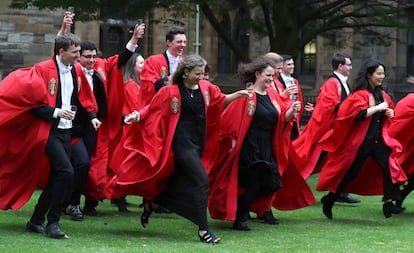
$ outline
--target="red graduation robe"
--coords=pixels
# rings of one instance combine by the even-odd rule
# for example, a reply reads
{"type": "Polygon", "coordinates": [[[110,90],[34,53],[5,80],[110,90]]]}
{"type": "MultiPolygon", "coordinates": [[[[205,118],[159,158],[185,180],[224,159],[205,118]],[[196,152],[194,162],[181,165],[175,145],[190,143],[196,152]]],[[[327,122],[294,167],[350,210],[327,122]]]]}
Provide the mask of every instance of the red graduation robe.
{"type": "Polygon", "coordinates": [[[396,106],[394,111],[395,113],[394,118],[393,118],[388,130],[390,136],[396,139],[401,143],[402,147],[402,152],[398,156],[398,160],[407,176],[411,176],[414,172],[414,137],[412,123],[413,125],[414,113],[414,94],[409,94],[399,101],[396,106]]]}
{"type": "Polygon", "coordinates": [[[167,77],[169,73],[169,68],[167,60],[164,54],[159,54],[150,56],[146,59],[140,75],[141,85],[141,97],[142,105],[148,105],[151,100],[155,94],[155,84],[156,80],[161,79],[159,78],[167,77]]]}
{"type": "MultiPolygon", "coordinates": [[[[296,122],[297,128],[300,132],[300,121],[304,112],[304,104],[302,90],[298,80],[295,78],[293,78],[294,81],[298,88],[297,100],[301,102],[302,106],[301,105],[301,110],[297,113],[296,118],[296,122]]],[[[284,85],[277,79],[279,78],[274,78],[274,83],[277,90],[280,95],[285,89],[284,85]]],[[[289,123],[292,125],[293,125],[293,118],[289,123]]]]}
{"type": "MultiPolygon", "coordinates": [[[[0,84],[0,206],[2,210],[11,209],[16,210],[22,207],[30,198],[37,185],[44,185],[47,181],[49,170],[49,162],[45,153],[45,147],[50,131],[51,123],[34,116],[28,110],[45,105],[55,107],[59,82],[58,70],[55,61],[51,59],[37,64],[32,67],[19,69],[9,74],[0,84]]],[[[81,69],[75,66],[77,76],[78,94],[81,105],[89,112],[97,112],[97,107],[91,90],[81,69]]]]}
{"type": "MultiPolygon", "coordinates": [[[[119,143],[115,149],[114,153],[111,158],[109,165],[109,177],[111,178],[115,175],[117,170],[128,155],[129,151],[124,146],[125,142],[130,143],[139,143],[142,137],[140,124],[132,124],[123,126],[122,137],[119,143]]],[[[134,111],[139,111],[140,107],[139,97],[140,87],[141,86],[131,79],[124,85],[125,96],[125,100],[123,110],[123,114],[128,114],[134,111]]]]}
{"type": "MultiPolygon", "coordinates": [[[[222,114],[219,143],[216,145],[218,150],[214,165],[211,170],[209,176],[210,182],[209,209],[211,217],[216,219],[231,220],[235,219],[237,204],[237,197],[241,189],[238,188],[238,165],[241,147],[255,111],[256,101],[256,95],[250,98],[239,99],[229,105],[222,114]],[[232,150],[232,140],[236,140],[235,146],[232,150]]],[[[273,136],[274,155],[277,160],[282,180],[282,188],[272,195],[258,199],[252,205],[252,209],[260,209],[260,205],[266,205],[273,202],[273,207],[283,210],[291,210],[307,206],[314,203],[315,199],[312,192],[298,171],[293,167],[288,167],[288,148],[290,141],[290,136],[289,129],[285,128],[285,113],[291,103],[290,100],[282,102],[282,98],[269,87],[268,94],[273,104],[279,113],[279,120],[273,136]]]]}
{"type": "MultiPolygon", "coordinates": [[[[334,120],[333,127],[319,142],[320,148],[328,151],[327,160],[322,169],[316,188],[319,191],[330,191],[335,193],[339,185],[354,161],[359,148],[363,141],[367,133],[372,117],[359,121],[355,120],[356,115],[362,110],[367,109],[375,105],[375,100],[372,94],[367,90],[360,90],[350,94],[341,105],[338,114],[338,118],[334,120]]],[[[361,195],[383,195],[382,181],[383,177],[383,172],[377,163],[369,157],[361,169],[358,175],[344,190],[346,192],[355,193],[361,195]]],[[[391,154],[389,158],[389,163],[392,181],[394,183],[404,183],[407,179],[396,158],[401,151],[401,144],[395,139],[389,135],[388,129],[392,120],[385,116],[382,129],[382,136],[384,144],[391,149],[391,154]]],[[[383,91],[384,100],[388,102],[390,108],[394,108],[391,98],[383,91]]]]}
{"type": "Polygon", "coordinates": [[[101,58],[97,59],[94,69],[98,74],[104,83],[104,87],[107,99],[108,110],[106,115],[101,119],[102,123],[97,133],[96,147],[91,157],[91,167],[89,171],[89,175],[84,189],[84,193],[88,200],[101,200],[105,198],[104,190],[108,180],[107,170],[110,159],[121,139],[122,133],[122,127],[121,123],[124,98],[124,92],[123,75],[122,70],[118,68],[118,55],[117,55],[104,59],[101,58]]]}
{"type": "MultiPolygon", "coordinates": [[[[142,133],[143,137],[142,142],[125,143],[124,147],[129,150],[129,155],[123,162],[117,172],[116,176],[112,178],[107,193],[107,198],[115,198],[126,195],[139,195],[150,200],[154,199],[164,188],[169,178],[174,172],[173,152],[171,146],[176,126],[180,116],[180,108],[181,98],[177,85],[168,85],[159,90],[155,95],[150,104],[140,111],[141,115],[142,133]]],[[[225,95],[221,93],[220,89],[216,86],[207,81],[203,80],[198,83],[205,101],[206,127],[206,139],[204,151],[202,157],[203,164],[211,163],[203,157],[212,157],[203,155],[210,152],[215,152],[218,135],[218,130],[220,117],[220,113],[223,109],[225,100],[225,95]]]]}
{"type": "Polygon", "coordinates": [[[306,179],[313,173],[319,172],[318,168],[315,167],[322,151],[317,145],[318,142],[322,137],[332,126],[332,122],[336,117],[337,111],[335,111],[335,107],[340,103],[342,90],[341,84],[337,78],[331,77],[322,85],[314,110],[310,119],[297,139],[292,142],[294,150],[303,162],[305,166],[301,167],[302,176],[306,179]]]}

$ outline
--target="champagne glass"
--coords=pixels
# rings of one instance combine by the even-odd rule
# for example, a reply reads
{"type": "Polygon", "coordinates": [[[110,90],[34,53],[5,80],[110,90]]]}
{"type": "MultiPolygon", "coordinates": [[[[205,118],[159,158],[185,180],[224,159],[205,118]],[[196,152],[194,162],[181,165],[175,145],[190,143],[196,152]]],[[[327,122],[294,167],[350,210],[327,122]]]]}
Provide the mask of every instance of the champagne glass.
{"type": "Polygon", "coordinates": [[[252,82],[246,82],[246,89],[251,97],[251,95],[252,95],[254,91],[254,86],[253,88],[254,83],[252,82]]]}

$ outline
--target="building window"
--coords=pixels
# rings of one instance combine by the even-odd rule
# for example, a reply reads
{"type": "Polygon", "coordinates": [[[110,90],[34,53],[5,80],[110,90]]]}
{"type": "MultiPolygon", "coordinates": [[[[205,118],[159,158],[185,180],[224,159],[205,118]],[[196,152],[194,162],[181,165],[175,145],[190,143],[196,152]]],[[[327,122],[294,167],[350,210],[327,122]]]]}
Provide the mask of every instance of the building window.
{"type": "Polygon", "coordinates": [[[302,74],[314,74],[316,69],[316,40],[314,39],[307,44],[306,44],[303,50],[303,55],[301,71],[302,74]]]}

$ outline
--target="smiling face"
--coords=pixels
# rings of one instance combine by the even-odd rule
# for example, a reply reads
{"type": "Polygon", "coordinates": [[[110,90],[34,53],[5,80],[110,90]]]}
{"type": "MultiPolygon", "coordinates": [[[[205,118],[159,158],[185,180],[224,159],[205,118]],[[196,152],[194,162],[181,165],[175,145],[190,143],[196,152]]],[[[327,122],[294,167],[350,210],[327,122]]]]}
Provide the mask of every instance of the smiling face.
{"type": "Polygon", "coordinates": [[[198,85],[199,81],[203,79],[204,77],[204,66],[195,66],[191,71],[187,69],[185,69],[185,74],[187,77],[185,80],[185,82],[187,86],[191,86],[198,85]]]}
{"type": "Polygon", "coordinates": [[[138,75],[140,75],[142,68],[144,64],[144,58],[140,55],[138,56],[137,57],[136,62],[134,68],[135,73],[138,75]]]}
{"type": "Polygon", "coordinates": [[[65,65],[73,64],[77,62],[79,60],[80,54],[80,46],[70,45],[67,50],[65,50],[62,48],[59,49],[59,57],[61,62],[65,65]]]}
{"type": "Polygon", "coordinates": [[[378,87],[376,86],[381,86],[383,81],[385,77],[385,73],[384,68],[382,65],[379,65],[372,74],[367,74],[368,81],[373,88],[378,87]]]}
{"type": "Polygon", "coordinates": [[[93,69],[94,64],[95,66],[97,55],[97,51],[95,50],[83,50],[81,55],[80,56],[79,63],[84,67],[89,70],[89,69],[93,69]]]}
{"type": "Polygon", "coordinates": [[[263,91],[267,89],[272,84],[275,71],[276,70],[272,67],[271,66],[267,66],[262,72],[256,71],[256,75],[255,73],[256,78],[255,85],[258,90],[263,91]]]}
{"type": "Polygon", "coordinates": [[[293,59],[289,59],[283,62],[282,71],[286,76],[289,76],[294,73],[294,67],[295,69],[294,61],[293,59]]]}
{"type": "Polygon", "coordinates": [[[170,53],[174,56],[182,56],[186,45],[187,40],[186,39],[186,35],[184,34],[176,34],[174,37],[173,41],[167,40],[167,45],[169,53],[170,53]]]}

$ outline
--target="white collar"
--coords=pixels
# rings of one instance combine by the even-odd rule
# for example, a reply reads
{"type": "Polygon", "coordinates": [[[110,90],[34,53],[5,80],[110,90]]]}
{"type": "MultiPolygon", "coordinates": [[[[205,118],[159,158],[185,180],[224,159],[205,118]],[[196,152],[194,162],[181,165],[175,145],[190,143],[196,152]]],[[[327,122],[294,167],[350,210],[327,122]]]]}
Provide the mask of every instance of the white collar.
{"type": "Polygon", "coordinates": [[[58,56],[56,54],[56,61],[60,72],[61,71],[63,73],[70,72],[72,68],[72,65],[64,65],[60,60],[58,56]]]}
{"type": "Polygon", "coordinates": [[[171,63],[175,63],[180,62],[180,56],[173,56],[167,49],[166,51],[167,57],[169,62],[171,63]]]}
{"type": "Polygon", "coordinates": [[[89,75],[92,76],[94,72],[94,69],[88,69],[82,66],[82,71],[83,69],[84,73],[89,75]]]}
{"type": "Polygon", "coordinates": [[[336,71],[334,71],[334,74],[337,75],[337,76],[340,80],[342,83],[347,83],[347,81],[348,77],[343,75],[340,73],[336,71]]]}

